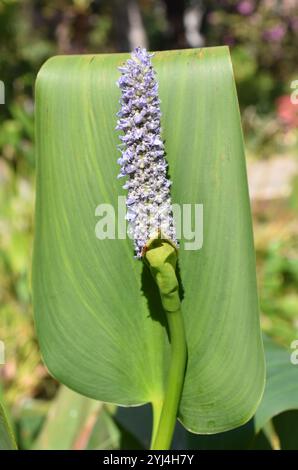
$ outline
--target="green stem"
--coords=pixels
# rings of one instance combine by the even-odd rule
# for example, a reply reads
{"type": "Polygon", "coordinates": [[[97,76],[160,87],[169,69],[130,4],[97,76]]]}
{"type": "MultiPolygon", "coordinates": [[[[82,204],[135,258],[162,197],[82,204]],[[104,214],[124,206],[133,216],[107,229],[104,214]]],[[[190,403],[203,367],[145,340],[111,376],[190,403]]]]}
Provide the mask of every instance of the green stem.
{"type": "Polygon", "coordinates": [[[151,447],[152,450],[166,450],[170,448],[175,427],[178,409],[182,391],[187,354],[183,318],[180,310],[173,312],[166,312],[169,329],[171,346],[171,359],[165,395],[161,414],[157,428],[157,430],[153,435],[153,439],[151,447]]]}
{"type": "Polygon", "coordinates": [[[187,355],[187,351],[183,319],[179,294],[179,286],[176,274],[177,254],[177,249],[167,240],[159,237],[150,240],[146,248],[144,258],[159,289],[162,304],[167,318],[171,347],[171,357],[165,393],[162,405],[158,402],[153,404],[154,419],[151,450],[166,450],[170,448],[175,427],[178,410],[183,387],[187,355]]]}
{"type": "Polygon", "coordinates": [[[163,397],[162,399],[153,401],[152,403],[153,421],[153,425],[151,439],[151,443],[150,448],[152,448],[153,444],[155,441],[157,434],[159,426],[160,418],[163,407],[163,402],[164,404],[163,397]]]}

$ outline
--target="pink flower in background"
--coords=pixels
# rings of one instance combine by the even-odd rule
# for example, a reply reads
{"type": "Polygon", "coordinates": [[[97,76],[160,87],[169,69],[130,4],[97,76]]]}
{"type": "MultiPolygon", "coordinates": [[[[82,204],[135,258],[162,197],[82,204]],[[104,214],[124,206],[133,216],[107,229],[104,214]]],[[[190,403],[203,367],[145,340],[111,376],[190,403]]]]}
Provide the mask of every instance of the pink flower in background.
{"type": "Polygon", "coordinates": [[[276,100],[276,107],[277,115],[280,121],[286,126],[290,128],[293,128],[298,127],[298,105],[293,104],[291,101],[290,96],[286,95],[283,95],[276,100]]]}
{"type": "Polygon", "coordinates": [[[240,14],[246,16],[251,15],[254,9],[254,2],[247,0],[243,0],[237,5],[237,9],[240,14]]]}
{"type": "Polygon", "coordinates": [[[263,35],[264,39],[268,41],[276,42],[280,42],[284,37],[286,33],[286,29],[285,25],[280,23],[266,30],[263,35]]]}

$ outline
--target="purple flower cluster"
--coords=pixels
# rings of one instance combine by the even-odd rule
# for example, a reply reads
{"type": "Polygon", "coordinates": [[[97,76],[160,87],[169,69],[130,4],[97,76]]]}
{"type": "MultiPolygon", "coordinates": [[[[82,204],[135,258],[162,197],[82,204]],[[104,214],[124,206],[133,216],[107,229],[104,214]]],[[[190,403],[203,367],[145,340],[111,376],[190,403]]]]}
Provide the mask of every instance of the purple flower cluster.
{"type": "Polygon", "coordinates": [[[118,119],[116,129],[124,132],[120,137],[121,143],[119,147],[122,155],[117,161],[121,166],[119,177],[128,177],[123,187],[128,190],[126,202],[127,208],[126,218],[129,224],[129,234],[134,240],[136,256],[141,258],[148,240],[160,234],[176,244],[176,237],[173,222],[170,189],[171,182],[167,178],[167,164],[165,160],[164,144],[161,137],[161,121],[160,101],[158,95],[158,87],[151,61],[153,54],[149,54],[146,49],[136,48],[123,67],[118,67],[122,74],[117,83],[121,90],[122,94],[120,101],[121,108],[117,115],[118,119]]]}

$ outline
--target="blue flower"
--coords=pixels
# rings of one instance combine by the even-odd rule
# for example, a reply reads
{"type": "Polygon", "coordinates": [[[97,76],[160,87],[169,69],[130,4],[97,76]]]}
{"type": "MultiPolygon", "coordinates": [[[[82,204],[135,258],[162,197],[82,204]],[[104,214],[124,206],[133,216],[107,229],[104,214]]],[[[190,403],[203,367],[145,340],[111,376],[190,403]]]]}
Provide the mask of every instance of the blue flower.
{"type": "Polygon", "coordinates": [[[171,182],[167,178],[167,164],[165,158],[164,144],[161,135],[161,119],[160,102],[158,94],[158,85],[151,61],[153,54],[149,54],[146,49],[136,48],[123,66],[119,68],[121,75],[117,83],[122,93],[120,101],[121,109],[117,114],[118,118],[116,129],[124,132],[119,137],[121,141],[119,148],[122,154],[118,161],[121,166],[119,177],[128,177],[123,187],[128,190],[126,202],[127,208],[126,218],[129,224],[129,233],[134,241],[136,257],[141,258],[147,243],[151,239],[158,236],[162,236],[177,245],[175,230],[173,221],[170,191],[171,182]]]}

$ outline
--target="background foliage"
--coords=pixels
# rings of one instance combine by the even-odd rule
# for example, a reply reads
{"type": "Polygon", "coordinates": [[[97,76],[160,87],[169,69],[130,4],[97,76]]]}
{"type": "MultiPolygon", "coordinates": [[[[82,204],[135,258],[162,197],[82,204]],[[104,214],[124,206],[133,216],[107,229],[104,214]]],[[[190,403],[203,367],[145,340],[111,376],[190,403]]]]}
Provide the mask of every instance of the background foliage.
{"type": "MultiPolygon", "coordinates": [[[[298,13],[296,0],[277,1],[273,0],[209,1],[144,0],[124,2],[120,0],[1,0],[0,5],[0,78],[5,84],[6,104],[0,106],[0,338],[5,340],[6,364],[0,366],[1,382],[6,402],[11,409],[21,447],[28,448],[32,443],[50,406],[56,406],[58,385],[48,374],[41,361],[33,326],[30,292],[30,281],[34,196],[34,83],[37,71],[48,57],[55,54],[124,51],[139,43],[155,50],[228,44],[231,50],[242,115],[246,146],[251,199],[253,211],[262,326],[264,331],[277,342],[289,349],[292,341],[298,338],[298,230],[297,213],[298,177],[297,142],[298,105],[292,105],[290,98],[292,81],[298,79],[297,60],[298,13]]],[[[123,437],[119,430],[123,424],[115,424],[110,417],[115,411],[103,407],[100,414],[102,420],[92,436],[93,447],[103,446],[106,441],[117,447],[123,437]]],[[[75,407],[85,404],[74,404],[73,413],[83,413],[75,407]]],[[[125,439],[134,443],[133,437],[127,433],[125,439]]],[[[94,412],[93,406],[89,405],[91,420],[94,412]]],[[[71,437],[65,446],[70,446],[71,437]]]]}

